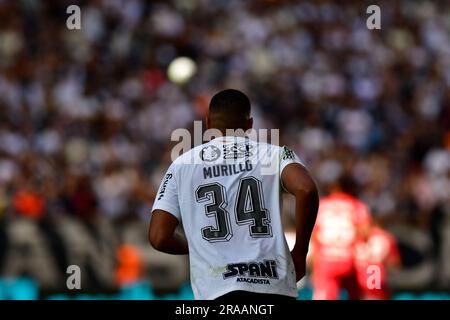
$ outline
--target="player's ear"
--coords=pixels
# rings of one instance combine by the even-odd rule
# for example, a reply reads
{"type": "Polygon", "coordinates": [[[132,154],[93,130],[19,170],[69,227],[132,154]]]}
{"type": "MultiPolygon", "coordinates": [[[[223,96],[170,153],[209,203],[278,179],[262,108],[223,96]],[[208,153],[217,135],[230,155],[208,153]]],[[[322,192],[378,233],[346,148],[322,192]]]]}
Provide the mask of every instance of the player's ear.
{"type": "Polygon", "coordinates": [[[249,118],[247,121],[247,126],[246,130],[252,129],[253,125],[253,118],[249,118]]]}

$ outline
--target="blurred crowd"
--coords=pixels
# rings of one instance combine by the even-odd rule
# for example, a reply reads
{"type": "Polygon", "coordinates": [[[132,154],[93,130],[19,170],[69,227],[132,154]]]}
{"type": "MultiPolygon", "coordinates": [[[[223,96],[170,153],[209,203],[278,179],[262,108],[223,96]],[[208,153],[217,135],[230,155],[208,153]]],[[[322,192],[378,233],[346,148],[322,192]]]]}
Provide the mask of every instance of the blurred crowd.
{"type": "Polygon", "coordinates": [[[112,0],[72,1],[0,0],[0,218],[24,215],[37,219],[65,214],[92,221],[99,215],[119,221],[126,219],[148,219],[149,210],[163,173],[170,163],[171,132],[178,128],[192,129],[194,120],[203,120],[211,95],[228,86],[244,91],[251,98],[256,128],[280,128],[281,143],[292,147],[308,166],[325,196],[330,184],[343,174],[351,175],[358,186],[358,196],[368,203],[374,215],[388,224],[396,220],[434,231],[450,209],[450,1],[378,1],[381,11],[381,30],[368,30],[366,24],[368,3],[361,1],[306,1],[172,0],[168,1],[112,0]],[[170,82],[165,74],[169,63],[178,56],[191,57],[197,66],[197,72],[189,83],[181,85],[170,82]],[[82,9],[82,30],[68,30],[66,7],[77,3],[82,9]]]}

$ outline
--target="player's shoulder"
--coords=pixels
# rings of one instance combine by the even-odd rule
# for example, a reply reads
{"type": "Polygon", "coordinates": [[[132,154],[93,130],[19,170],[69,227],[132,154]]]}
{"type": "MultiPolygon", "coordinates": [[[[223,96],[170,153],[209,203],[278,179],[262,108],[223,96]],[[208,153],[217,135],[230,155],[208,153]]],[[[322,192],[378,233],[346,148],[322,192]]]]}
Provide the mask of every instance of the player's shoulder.
{"type": "Polygon", "coordinates": [[[259,147],[265,148],[269,148],[277,151],[284,155],[289,156],[295,155],[295,153],[292,148],[286,145],[281,145],[267,142],[263,141],[259,141],[249,140],[253,143],[259,147]]]}
{"type": "Polygon", "coordinates": [[[294,151],[293,150],[293,149],[285,145],[281,145],[283,146],[278,146],[278,149],[280,153],[281,160],[294,160],[298,157],[294,151]]]}
{"type": "Polygon", "coordinates": [[[271,145],[276,151],[278,155],[278,159],[284,165],[292,163],[297,163],[301,165],[306,169],[307,167],[303,159],[296,153],[292,147],[285,145],[271,145]]]}
{"type": "Polygon", "coordinates": [[[220,154],[220,148],[213,143],[213,141],[209,141],[197,146],[196,146],[191,149],[180,155],[174,160],[172,164],[174,167],[181,168],[182,166],[189,165],[201,164],[205,161],[208,161],[219,158],[220,154]]]}

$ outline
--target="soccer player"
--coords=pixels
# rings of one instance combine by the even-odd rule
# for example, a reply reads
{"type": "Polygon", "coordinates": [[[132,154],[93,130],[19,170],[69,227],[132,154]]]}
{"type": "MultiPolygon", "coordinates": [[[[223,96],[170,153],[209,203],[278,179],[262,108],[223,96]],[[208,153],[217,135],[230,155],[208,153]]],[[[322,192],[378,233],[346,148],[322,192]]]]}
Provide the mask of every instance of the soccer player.
{"type": "Polygon", "coordinates": [[[387,281],[387,270],[394,269],[399,267],[401,263],[400,253],[397,244],[396,239],[387,231],[383,229],[374,221],[371,225],[368,236],[366,241],[358,241],[355,248],[356,249],[355,260],[358,279],[362,294],[362,298],[368,300],[385,300],[390,298],[391,294],[387,281]]]}
{"type": "Polygon", "coordinates": [[[310,238],[318,210],[318,193],[315,183],[295,153],[288,148],[254,141],[243,135],[226,135],[230,129],[246,131],[252,128],[253,120],[250,116],[251,106],[248,97],[238,90],[228,89],[218,93],[211,99],[206,123],[207,127],[219,130],[222,135],[181,155],[170,166],[162,182],[154,202],[149,230],[149,241],[156,250],[172,254],[189,254],[191,281],[195,299],[219,299],[225,300],[262,298],[279,299],[294,299],[298,296],[296,284],[305,274],[305,263],[310,238]],[[296,197],[296,243],[291,253],[288,248],[281,223],[280,194],[283,188],[296,197]],[[186,240],[174,231],[179,223],[184,228],[186,240]],[[264,170],[267,164],[275,170],[264,170]]]}
{"type": "Polygon", "coordinates": [[[311,242],[312,246],[311,260],[312,268],[313,300],[335,300],[339,298],[340,290],[345,288],[350,299],[359,299],[361,295],[354,262],[355,252],[355,246],[358,241],[366,239],[370,224],[370,216],[366,205],[353,196],[353,188],[351,178],[344,176],[333,186],[331,194],[320,201],[319,211],[311,242]]]}

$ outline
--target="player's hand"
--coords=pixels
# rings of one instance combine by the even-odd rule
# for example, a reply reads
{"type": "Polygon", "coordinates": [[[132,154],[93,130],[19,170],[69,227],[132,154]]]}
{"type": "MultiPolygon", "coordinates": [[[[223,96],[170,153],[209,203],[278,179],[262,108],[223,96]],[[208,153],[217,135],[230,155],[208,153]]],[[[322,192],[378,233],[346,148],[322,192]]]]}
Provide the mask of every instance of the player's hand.
{"type": "Polygon", "coordinates": [[[301,253],[294,249],[291,253],[292,258],[294,263],[296,274],[296,282],[300,281],[305,275],[306,273],[306,253],[301,253]]]}

